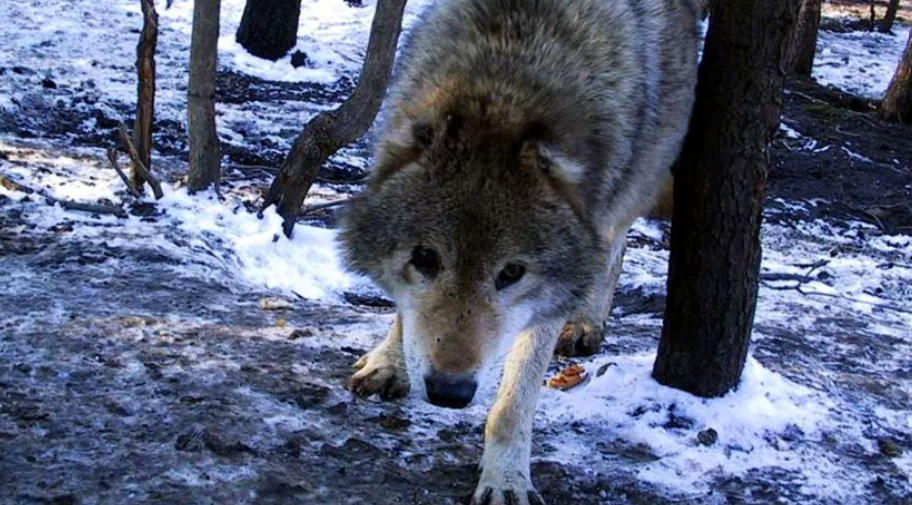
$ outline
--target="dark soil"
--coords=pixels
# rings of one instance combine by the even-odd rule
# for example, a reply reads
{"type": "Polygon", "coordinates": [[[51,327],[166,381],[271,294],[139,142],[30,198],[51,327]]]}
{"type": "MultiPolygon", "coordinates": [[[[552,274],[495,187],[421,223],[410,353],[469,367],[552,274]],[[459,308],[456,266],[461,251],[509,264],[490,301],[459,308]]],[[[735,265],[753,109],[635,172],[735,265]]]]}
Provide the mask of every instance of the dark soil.
{"type": "MultiPolygon", "coordinates": [[[[319,345],[362,325],[370,325],[393,310],[385,299],[351,293],[340,306],[317,306],[295,299],[293,310],[278,314],[261,310],[256,301],[271,293],[236,284],[204,262],[178,265],[173,257],[142,244],[96,243],[70,236],[81,224],[63,222],[45,230],[30,224],[20,205],[0,197],[0,272],[20,275],[3,281],[12,294],[0,294],[0,504],[305,504],[456,504],[473,490],[482,443],[481,424],[438,424],[433,417],[392,405],[354,399],[344,388],[353,359],[367,348],[319,345]]],[[[859,219],[892,234],[912,234],[912,127],[880,122],[867,102],[807,82],[792,82],[786,93],[784,121],[807,138],[775,140],[768,186],[770,219],[788,223],[817,218],[839,223],[859,219]],[[816,202],[801,211],[790,211],[780,202],[816,202]],[[874,161],[870,164],[848,154],[843,148],[874,161]],[[808,137],[819,143],[808,149],[808,137]]],[[[638,467],[658,457],[646,450],[606,436],[575,464],[534,463],[534,481],[550,505],[628,504],[632,505],[812,503],[787,471],[758,470],[739,478],[719,478],[710,495],[679,496],[637,480],[638,467]],[[589,471],[593,461],[610,462],[610,473],[589,471]]],[[[870,378],[868,364],[889,355],[895,342],[867,332],[864,324],[823,313],[820,317],[820,336],[849,349],[839,362],[788,328],[766,327],[753,352],[764,364],[792,378],[796,366],[812,371],[840,367],[839,386],[897,409],[912,408],[902,382],[912,371],[912,364],[887,378],[870,378]]],[[[89,91],[73,89],[75,106],[56,108],[51,104],[22,104],[23,115],[0,115],[0,130],[25,138],[68,139],[81,146],[111,146],[116,120],[93,108],[89,91]],[[97,128],[84,129],[87,118],[95,118],[97,128]]],[[[348,80],[330,88],[267,82],[223,71],[219,76],[220,101],[308,100],[335,103],[351,89],[348,80]]],[[[829,440],[832,451],[879,474],[868,486],[872,504],[899,505],[911,504],[908,477],[885,457],[863,453],[854,440],[829,440]]],[[[618,320],[613,329],[625,338],[608,340],[602,352],[613,355],[656,347],[656,328],[618,320]]],[[[225,149],[231,164],[278,166],[283,155],[272,146],[252,145],[225,149]]],[[[617,296],[619,314],[659,314],[664,297],[631,289],[617,296]]],[[[186,156],[185,134],[178,124],[159,123],[155,143],[161,153],[180,160],[186,156]]],[[[363,176],[356,168],[341,165],[321,173],[326,180],[351,181],[363,176]]],[[[912,449],[912,434],[898,428],[885,435],[899,448],[912,449]]],[[[549,431],[536,430],[534,454],[547,459],[549,431]]],[[[265,172],[249,167],[229,174],[261,183],[265,172]]],[[[688,419],[670,417],[668,429],[687,429],[688,419]]],[[[317,216],[324,223],[332,221],[332,209],[317,216]]],[[[126,105],[117,113],[130,117],[126,105]]]]}

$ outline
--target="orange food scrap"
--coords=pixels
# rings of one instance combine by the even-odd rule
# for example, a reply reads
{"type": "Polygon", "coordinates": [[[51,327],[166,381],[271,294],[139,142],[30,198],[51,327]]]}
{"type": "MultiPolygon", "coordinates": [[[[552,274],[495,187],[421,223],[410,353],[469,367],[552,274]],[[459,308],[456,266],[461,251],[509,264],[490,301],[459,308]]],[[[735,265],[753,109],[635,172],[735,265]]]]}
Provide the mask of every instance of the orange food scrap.
{"type": "Polygon", "coordinates": [[[588,375],[584,367],[572,363],[571,365],[562,370],[547,381],[547,386],[553,388],[563,390],[568,390],[581,384],[587,379],[588,375]]]}

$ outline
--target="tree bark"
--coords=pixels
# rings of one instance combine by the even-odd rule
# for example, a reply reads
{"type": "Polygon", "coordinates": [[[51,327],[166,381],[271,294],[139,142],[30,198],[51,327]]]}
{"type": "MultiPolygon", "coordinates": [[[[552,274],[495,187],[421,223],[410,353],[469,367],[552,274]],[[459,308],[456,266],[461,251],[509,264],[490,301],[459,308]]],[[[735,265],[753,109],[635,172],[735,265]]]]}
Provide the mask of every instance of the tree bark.
{"type": "Polygon", "coordinates": [[[188,125],[190,156],[189,188],[191,192],[203,190],[212,186],[218,187],[221,173],[220,164],[220,149],[215,120],[215,86],[219,24],[220,0],[194,0],[194,8],[192,32],[188,94],[188,125]]]}
{"type": "Polygon", "coordinates": [[[387,87],[398,41],[406,0],[378,0],[365,59],[358,84],[350,97],[337,109],[317,114],[304,128],[297,138],[279,173],[264,198],[263,209],[275,204],[284,220],[283,229],[286,236],[291,236],[297,215],[321,165],[340,148],[355,140],[367,131],[378,112],[387,87]]]}
{"type": "Polygon", "coordinates": [[[799,0],[728,0],[714,3],[699,75],[696,104],[681,156],[674,169],[674,208],[668,288],[663,330],[653,374],[660,383],[706,397],[720,397],[738,385],[747,354],[757,297],[761,254],[760,233],[762,203],[768,165],[769,145],[779,125],[786,60],[791,32],[797,13],[799,0]]]}
{"type": "Polygon", "coordinates": [[[895,21],[899,5],[901,0],[890,0],[884,17],[880,25],[879,30],[884,33],[888,33],[892,31],[892,28],[895,21]]]}
{"type": "Polygon", "coordinates": [[[803,0],[799,11],[798,20],[793,33],[789,58],[789,65],[796,76],[806,78],[811,77],[815,55],[821,12],[822,0],[803,0]]]}
{"type": "Polygon", "coordinates": [[[910,35],[906,48],[881,104],[880,114],[882,118],[907,123],[912,123],[912,31],[910,35]]]}
{"type": "MultiPolygon", "coordinates": [[[[154,115],[155,75],[155,55],[157,43],[158,23],[158,16],[152,0],[140,0],[143,14],[143,26],[137,48],[137,58],[136,63],[138,79],[137,92],[137,108],[134,127],[133,143],[145,168],[151,172],[152,130],[154,115]]],[[[146,180],[134,163],[131,167],[131,177],[134,187],[141,191],[146,180]]]]}
{"type": "Polygon", "coordinates": [[[240,24],[236,36],[236,41],[242,45],[252,55],[274,61],[284,56],[296,43],[301,4],[301,0],[247,0],[240,24]]]}

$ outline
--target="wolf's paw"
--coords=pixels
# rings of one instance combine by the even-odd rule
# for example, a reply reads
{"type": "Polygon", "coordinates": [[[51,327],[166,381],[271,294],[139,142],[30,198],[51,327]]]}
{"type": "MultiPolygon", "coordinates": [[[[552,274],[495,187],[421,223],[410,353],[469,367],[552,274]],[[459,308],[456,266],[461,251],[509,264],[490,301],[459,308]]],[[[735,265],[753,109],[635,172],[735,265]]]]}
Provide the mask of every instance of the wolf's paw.
{"type": "Polygon", "coordinates": [[[352,376],[349,382],[349,389],[358,396],[366,397],[377,393],[382,401],[390,400],[406,396],[410,388],[409,380],[402,359],[390,353],[387,348],[380,347],[369,352],[360,358],[353,366],[357,370],[352,376]]]}
{"type": "Polygon", "coordinates": [[[532,485],[523,479],[519,482],[502,482],[498,484],[491,483],[489,486],[484,479],[480,482],[475,493],[470,502],[470,505],[545,505],[544,501],[532,485]]]}
{"type": "Polygon", "coordinates": [[[604,325],[600,324],[594,324],[589,321],[581,320],[568,322],[562,330],[557,344],[555,350],[556,354],[567,357],[592,355],[599,351],[604,337],[604,325]]]}

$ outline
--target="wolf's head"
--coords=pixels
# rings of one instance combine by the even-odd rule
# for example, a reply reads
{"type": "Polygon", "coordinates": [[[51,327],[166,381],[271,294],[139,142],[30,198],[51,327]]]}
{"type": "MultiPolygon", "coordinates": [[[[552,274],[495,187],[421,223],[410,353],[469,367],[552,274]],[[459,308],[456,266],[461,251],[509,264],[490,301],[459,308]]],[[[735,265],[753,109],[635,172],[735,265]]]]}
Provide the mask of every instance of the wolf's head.
{"type": "Polygon", "coordinates": [[[396,302],[402,318],[404,346],[410,377],[424,383],[427,399],[437,405],[460,408],[471,402],[480,376],[506,354],[516,334],[533,325],[566,316],[583,298],[603,256],[603,244],[579,192],[582,167],[546,148],[534,129],[513,135],[450,114],[436,122],[417,122],[383,142],[369,187],[351,203],[345,214],[342,237],[350,266],[375,280],[396,302]]]}

